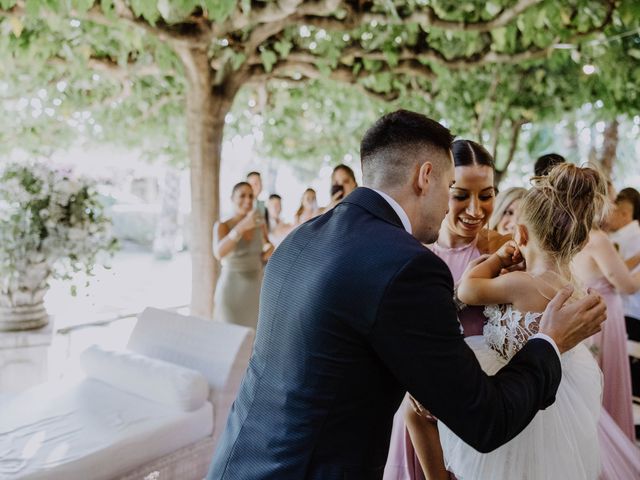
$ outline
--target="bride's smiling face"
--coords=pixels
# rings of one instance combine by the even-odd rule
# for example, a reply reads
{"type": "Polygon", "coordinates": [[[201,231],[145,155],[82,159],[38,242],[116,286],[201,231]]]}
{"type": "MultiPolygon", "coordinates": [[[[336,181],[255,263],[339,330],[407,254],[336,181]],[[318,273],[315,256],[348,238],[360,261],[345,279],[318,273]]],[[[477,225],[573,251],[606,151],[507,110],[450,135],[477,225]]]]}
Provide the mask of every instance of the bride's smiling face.
{"type": "Polygon", "coordinates": [[[455,182],[449,192],[449,211],[445,220],[446,227],[456,236],[466,238],[474,238],[486,224],[493,210],[495,193],[493,169],[485,165],[473,165],[469,166],[459,166],[455,168],[455,182]]]}

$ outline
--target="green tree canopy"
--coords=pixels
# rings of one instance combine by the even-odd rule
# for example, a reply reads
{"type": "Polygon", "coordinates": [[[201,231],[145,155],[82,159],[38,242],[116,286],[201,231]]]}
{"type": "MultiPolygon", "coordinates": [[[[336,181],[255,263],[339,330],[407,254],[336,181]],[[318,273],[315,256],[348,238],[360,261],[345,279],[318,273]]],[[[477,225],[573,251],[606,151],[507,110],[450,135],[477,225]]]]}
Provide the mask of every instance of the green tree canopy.
{"type": "Polygon", "coordinates": [[[3,148],[17,143],[42,151],[73,140],[80,128],[97,139],[140,146],[151,152],[163,152],[188,161],[192,173],[193,305],[195,313],[210,314],[215,266],[211,252],[211,228],[218,215],[218,181],[225,117],[235,130],[246,128],[246,98],[260,89],[265,90],[259,122],[265,154],[304,161],[329,156],[335,161],[352,151],[365,126],[382,111],[407,106],[443,120],[458,133],[481,139],[507,160],[512,157],[522,124],[553,118],[588,101],[602,100],[607,116],[638,110],[640,4],[634,0],[491,0],[368,0],[283,0],[277,1],[239,0],[0,0],[0,57],[5,72],[0,91],[9,116],[0,121],[3,148]],[[245,99],[232,110],[236,97],[245,99]]]}

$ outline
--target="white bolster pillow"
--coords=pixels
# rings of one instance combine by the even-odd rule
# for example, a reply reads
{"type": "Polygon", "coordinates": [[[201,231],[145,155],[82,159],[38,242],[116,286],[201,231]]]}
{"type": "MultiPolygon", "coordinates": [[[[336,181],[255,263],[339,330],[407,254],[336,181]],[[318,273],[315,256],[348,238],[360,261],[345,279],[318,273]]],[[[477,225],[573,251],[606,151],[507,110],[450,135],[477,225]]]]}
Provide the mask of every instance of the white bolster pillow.
{"type": "Polygon", "coordinates": [[[114,387],[150,400],[185,411],[192,411],[201,407],[207,400],[209,392],[209,386],[204,376],[198,372],[184,367],[161,360],[149,357],[129,351],[107,351],[95,344],[82,352],[80,359],[81,365],[87,376],[104,382],[114,387]]]}

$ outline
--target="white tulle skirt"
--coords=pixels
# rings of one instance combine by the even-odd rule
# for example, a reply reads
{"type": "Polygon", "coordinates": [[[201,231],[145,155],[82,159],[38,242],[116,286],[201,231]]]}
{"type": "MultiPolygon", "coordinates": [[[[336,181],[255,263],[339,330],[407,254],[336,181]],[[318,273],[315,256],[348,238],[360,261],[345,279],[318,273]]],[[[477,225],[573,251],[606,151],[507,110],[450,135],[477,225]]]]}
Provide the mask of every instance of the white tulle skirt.
{"type": "MultiPolygon", "coordinates": [[[[461,440],[440,421],[438,425],[447,469],[455,474],[458,480],[596,480],[601,470],[597,426],[601,408],[602,374],[592,355],[583,344],[562,355],[562,379],[553,405],[538,413],[527,427],[516,437],[508,443],[488,454],[481,454],[461,440]]],[[[502,368],[507,362],[489,347],[482,335],[465,338],[474,351],[484,371],[492,375],[502,368]]]]}

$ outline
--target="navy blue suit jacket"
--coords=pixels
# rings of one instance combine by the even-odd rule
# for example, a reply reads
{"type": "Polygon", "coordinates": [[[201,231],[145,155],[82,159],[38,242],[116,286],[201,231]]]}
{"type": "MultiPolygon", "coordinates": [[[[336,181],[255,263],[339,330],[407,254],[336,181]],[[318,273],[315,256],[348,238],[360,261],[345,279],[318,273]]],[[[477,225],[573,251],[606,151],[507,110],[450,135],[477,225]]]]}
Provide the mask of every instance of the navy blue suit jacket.
{"type": "Polygon", "coordinates": [[[518,434],[540,409],[552,404],[561,377],[560,362],[552,346],[544,340],[531,340],[497,375],[490,377],[483,373],[474,355],[463,340],[453,303],[453,279],[445,263],[404,230],[400,220],[389,204],[372,189],[358,188],[334,209],[300,226],[285,239],[267,264],[261,296],[259,321],[253,354],[213,460],[207,479],[243,480],[248,479],[381,479],[388,451],[392,419],[406,390],[471,446],[485,452],[497,448],[518,434]]]}

